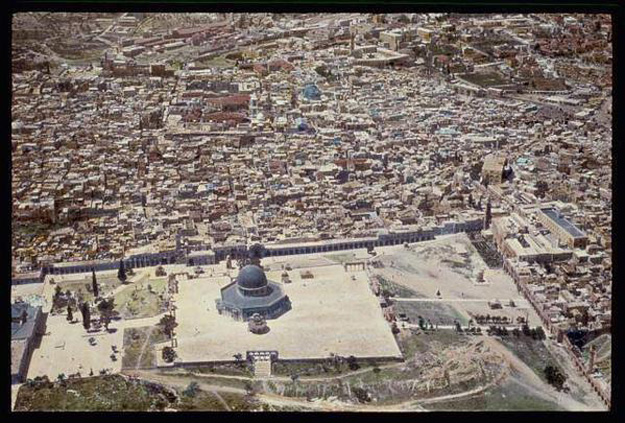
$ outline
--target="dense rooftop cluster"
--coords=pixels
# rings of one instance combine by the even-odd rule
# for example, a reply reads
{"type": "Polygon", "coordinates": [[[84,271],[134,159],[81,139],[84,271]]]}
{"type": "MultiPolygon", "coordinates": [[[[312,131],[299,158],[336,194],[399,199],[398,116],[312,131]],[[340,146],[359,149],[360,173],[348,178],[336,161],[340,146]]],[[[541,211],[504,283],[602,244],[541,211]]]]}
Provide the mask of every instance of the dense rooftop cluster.
{"type": "MultiPolygon", "coordinates": [[[[605,400],[612,376],[595,372],[594,354],[583,364],[586,341],[610,331],[612,313],[611,174],[612,29],[609,15],[292,14],[19,13],[13,18],[12,175],[12,284],[32,283],[71,273],[110,270],[122,265],[142,267],[176,263],[203,272],[201,265],[246,258],[337,251],[395,245],[430,240],[444,234],[467,232],[489,268],[503,267],[535,309],[547,333],[565,339],[578,368],[605,400]]],[[[249,266],[222,293],[217,309],[246,319],[263,307],[276,316],[291,308],[287,296],[257,268],[249,266]]],[[[26,366],[20,357],[29,357],[30,336],[41,329],[39,309],[17,302],[13,307],[14,368],[26,366]]]]}
{"type": "Polygon", "coordinates": [[[348,14],[326,15],[218,14],[165,16],[157,14],[128,13],[112,15],[64,15],[64,27],[49,25],[49,14],[21,14],[15,20],[13,95],[13,254],[15,271],[37,269],[47,262],[107,259],[116,260],[132,252],[176,251],[182,254],[231,244],[278,243],[366,237],[408,225],[427,227],[446,221],[482,218],[489,203],[493,217],[509,215],[526,206],[554,200],[570,211],[571,222],[588,235],[593,251],[600,249],[609,262],[611,230],[611,62],[609,17],[573,15],[376,15],[348,14]],[[81,55],[80,43],[91,47],[81,55]]]}

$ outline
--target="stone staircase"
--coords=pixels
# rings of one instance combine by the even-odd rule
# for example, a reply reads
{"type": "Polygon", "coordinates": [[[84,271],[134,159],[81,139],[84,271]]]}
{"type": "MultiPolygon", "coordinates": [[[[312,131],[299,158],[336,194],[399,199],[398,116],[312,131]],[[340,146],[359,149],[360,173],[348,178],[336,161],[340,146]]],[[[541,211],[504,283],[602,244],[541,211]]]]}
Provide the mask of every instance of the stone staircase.
{"type": "Polygon", "coordinates": [[[271,360],[267,359],[268,360],[260,360],[256,359],[254,363],[254,371],[255,377],[260,378],[267,378],[271,376],[271,360]]]}

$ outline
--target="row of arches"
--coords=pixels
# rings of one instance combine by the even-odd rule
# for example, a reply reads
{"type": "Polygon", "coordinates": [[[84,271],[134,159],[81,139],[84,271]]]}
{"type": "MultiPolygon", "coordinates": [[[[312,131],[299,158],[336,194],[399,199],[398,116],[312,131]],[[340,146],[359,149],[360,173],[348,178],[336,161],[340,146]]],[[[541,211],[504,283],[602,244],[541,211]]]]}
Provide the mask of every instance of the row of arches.
{"type": "Polygon", "coordinates": [[[421,235],[413,235],[397,238],[372,241],[361,241],[324,245],[300,247],[285,247],[277,249],[267,248],[265,252],[265,257],[269,257],[302,254],[307,254],[325,252],[329,252],[345,250],[373,247],[399,245],[407,242],[411,243],[434,239],[434,235],[429,235],[423,234],[421,235]]]}
{"type": "MultiPolygon", "coordinates": [[[[358,241],[337,243],[333,244],[310,246],[294,247],[268,248],[263,251],[263,257],[270,257],[301,254],[307,254],[338,251],[374,247],[399,245],[403,243],[411,243],[435,239],[433,234],[406,234],[406,235],[372,241],[358,241]]],[[[176,259],[174,255],[170,255],[163,257],[134,257],[130,259],[124,260],[125,265],[132,268],[142,268],[175,263],[176,259]]],[[[78,266],[58,267],[51,267],[47,273],[56,274],[67,274],[87,272],[91,271],[93,266],[85,265],[76,265],[78,266]]],[[[217,261],[223,260],[228,255],[234,258],[247,256],[245,248],[233,248],[230,250],[223,250],[218,253],[217,261]]],[[[109,263],[102,263],[95,266],[97,271],[118,269],[120,262],[111,262],[109,263]]]]}
{"type": "MultiPolygon", "coordinates": [[[[95,265],[84,264],[72,266],[54,267],[48,268],[46,273],[55,275],[59,275],[90,272],[93,268],[97,271],[110,270],[119,269],[119,264],[118,260],[113,262],[106,262],[95,265]]],[[[174,255],[163,257],[136,257],[124,260],[125,267],[136,268],[151,267],[160,265],[173,264],[177,261],[174,255]]]]}

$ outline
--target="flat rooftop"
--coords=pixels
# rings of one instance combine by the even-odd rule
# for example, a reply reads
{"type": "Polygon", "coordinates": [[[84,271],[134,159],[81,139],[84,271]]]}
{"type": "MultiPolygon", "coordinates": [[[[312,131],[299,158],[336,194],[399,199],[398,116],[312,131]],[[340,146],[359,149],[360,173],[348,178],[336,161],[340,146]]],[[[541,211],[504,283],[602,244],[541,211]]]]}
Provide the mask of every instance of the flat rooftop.
{"type": "Polygon", "coordinates": [[[556,209],[552,208],[545,208],[540,211],[547,216],[557,224],[568,232],[572,236],[575,238],[585,237],[586,235],[581,231],[573,224],[563,217],[556,209]]]}

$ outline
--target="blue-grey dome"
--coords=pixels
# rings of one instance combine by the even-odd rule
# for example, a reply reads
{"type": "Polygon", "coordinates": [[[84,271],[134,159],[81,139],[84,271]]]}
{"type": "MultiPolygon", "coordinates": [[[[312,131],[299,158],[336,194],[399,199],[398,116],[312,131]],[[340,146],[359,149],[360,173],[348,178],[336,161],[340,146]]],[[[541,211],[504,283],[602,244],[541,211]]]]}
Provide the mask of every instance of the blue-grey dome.
{"type": "Polygon", "coordinates": [[[304,89],[303,91],[303,95],[308,99],[319,100],[321,96],[321,92],[318,87],[314,84],[307,84],[304,89]]]}
{"type": "Polygon", "coordinates": [[[266,276],[261,268],[255,265],[245,265],[240,271],[237,277],[237,285],[242,288],[247,289],[252,289],[261,288],[267,286],[267,280],[266,276]]]}

